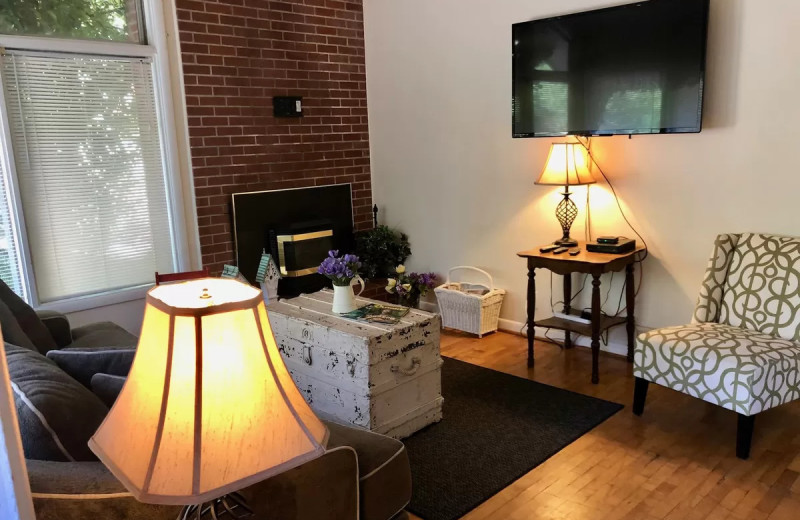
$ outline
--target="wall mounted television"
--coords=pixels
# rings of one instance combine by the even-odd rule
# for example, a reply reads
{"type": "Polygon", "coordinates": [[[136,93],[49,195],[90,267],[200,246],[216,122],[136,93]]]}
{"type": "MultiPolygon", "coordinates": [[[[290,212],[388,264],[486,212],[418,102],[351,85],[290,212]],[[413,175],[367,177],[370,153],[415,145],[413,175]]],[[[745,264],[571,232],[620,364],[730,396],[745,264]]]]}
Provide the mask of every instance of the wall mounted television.
{"type": "Polygon", "coordinates": [[[513,63],[513,137],[537,137],[575,135],[617,135],[697,132],[701,131],[709,0],[651,0],[642,2],[514,24],[512,28],[513,63]]]}

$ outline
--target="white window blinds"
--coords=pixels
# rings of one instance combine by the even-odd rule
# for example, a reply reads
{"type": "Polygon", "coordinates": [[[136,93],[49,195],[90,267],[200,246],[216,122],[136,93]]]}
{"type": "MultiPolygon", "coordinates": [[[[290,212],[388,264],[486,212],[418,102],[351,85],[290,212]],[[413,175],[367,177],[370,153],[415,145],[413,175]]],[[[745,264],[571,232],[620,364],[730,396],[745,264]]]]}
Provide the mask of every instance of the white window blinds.
{"type": "Polygon", "coordinates": [[[24,292],[16,238],[10,192],[6,183],[7,170],[0,156],[0,278],[16,293],[24,296],[24,292]]]}
{"type": "Polygon", "coordinates": [[[10,54],[2,57],[2,72],[12,145],[38,299],[45,302],[86,294],[151,283],[154,271],[174,271],[173,247],[151,65],[148,60],[67,55],[10,54]]]}

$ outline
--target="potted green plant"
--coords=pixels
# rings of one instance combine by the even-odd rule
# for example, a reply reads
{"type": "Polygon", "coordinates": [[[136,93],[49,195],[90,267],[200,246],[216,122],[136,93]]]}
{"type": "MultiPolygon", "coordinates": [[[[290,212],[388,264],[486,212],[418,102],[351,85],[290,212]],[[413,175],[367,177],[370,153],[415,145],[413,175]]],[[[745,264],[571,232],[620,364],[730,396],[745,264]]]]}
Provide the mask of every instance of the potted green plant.
{"type": "Polygon", "coordinates": [[[364,277],[371,279],[388,277],[393,276],[395,266],[403,264],[411,254],[410,245],[406,234],[392,229],[385,225],[381,225],[367,231],[362,232],[356,235],[356,252],[362,263],[361,272],[364,277]]]}

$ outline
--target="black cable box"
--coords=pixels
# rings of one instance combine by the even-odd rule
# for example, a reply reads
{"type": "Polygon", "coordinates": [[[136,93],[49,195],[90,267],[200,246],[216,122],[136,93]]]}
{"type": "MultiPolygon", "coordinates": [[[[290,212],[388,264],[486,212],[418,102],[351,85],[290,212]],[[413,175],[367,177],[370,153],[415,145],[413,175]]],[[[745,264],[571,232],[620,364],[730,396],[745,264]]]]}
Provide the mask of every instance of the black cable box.
{"type": "Polygon", "coordinates": [[[635,250],[636,244],[636,240],[623,237],[619,237],[618,243],[610,243],[588,242],[586,243],[585,247],[588,252],[615,254],[622,254],[631,252],[635,250]]]}

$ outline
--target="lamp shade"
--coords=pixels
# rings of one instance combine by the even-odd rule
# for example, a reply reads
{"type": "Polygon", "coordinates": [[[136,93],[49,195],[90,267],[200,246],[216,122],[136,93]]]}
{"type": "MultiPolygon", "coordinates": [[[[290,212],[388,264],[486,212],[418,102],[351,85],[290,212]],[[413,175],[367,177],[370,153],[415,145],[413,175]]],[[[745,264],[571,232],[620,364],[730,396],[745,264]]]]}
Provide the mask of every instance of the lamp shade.
{"type": "Polygon", "coordinates": [[[579,143],[552,143],[546,164],[536,184],[545,185],[555,185],[566,186],[591,184],[596,182],[589,168],[590,160],[585,147],[579,143]]]}
{"type": "Polygon", "coordinates": [[[295,385],[280,356],[269,323],[261,292],[233,279],[205,278],[182,283],[158,286],[148,291],[143,325],[136,356],[125,385],[107,417],[89,443],[90,448],[139,501],[160,504],[193,505],[212,500],[323,455],[328,436],[327,428],[312,412],[295,385]]]}
{"type": "Polygon", "coordinates": [[[4,520],[35,520],[29,485],[29,481],[21,444],[16,411],[13,398],[3,340],[0,334],[0,517],[4,520]]]}

